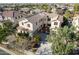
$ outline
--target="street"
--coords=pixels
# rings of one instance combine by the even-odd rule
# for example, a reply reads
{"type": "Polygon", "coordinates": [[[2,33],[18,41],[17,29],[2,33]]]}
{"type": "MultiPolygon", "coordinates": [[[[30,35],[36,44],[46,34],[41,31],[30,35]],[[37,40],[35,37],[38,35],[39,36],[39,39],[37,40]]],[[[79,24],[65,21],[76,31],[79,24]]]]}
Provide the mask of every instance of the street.
{"type": "Polygon", "coordinates": [[[9,51],[9,50],[5,48],[0,46],[0,55],[17,55],[11,51],[9,51]]]}
{"type": "Polygon", "coordinates": [[[1,49],[0,50],[0,55],[10,55],[10,54],[1,49]]]}

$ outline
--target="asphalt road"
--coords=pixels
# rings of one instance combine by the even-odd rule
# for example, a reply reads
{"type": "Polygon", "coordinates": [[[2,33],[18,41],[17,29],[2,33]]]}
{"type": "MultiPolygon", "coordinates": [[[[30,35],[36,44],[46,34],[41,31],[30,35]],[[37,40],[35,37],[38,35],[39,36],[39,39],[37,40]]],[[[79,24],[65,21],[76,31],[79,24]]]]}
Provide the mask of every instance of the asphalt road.
{"type": "Polygon", "coordinates": [[[0,50],[0,55],[10,55],[10,54],[6,52],[1,49],[0,50]]]}

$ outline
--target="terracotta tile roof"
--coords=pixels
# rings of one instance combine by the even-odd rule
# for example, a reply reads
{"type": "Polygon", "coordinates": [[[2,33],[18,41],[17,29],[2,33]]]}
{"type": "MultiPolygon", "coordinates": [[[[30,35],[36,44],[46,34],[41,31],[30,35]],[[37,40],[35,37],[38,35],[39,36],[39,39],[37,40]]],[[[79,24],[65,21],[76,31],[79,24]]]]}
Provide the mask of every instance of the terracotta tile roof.
{"type": "Polygon", "coordinates": [[[13,11],[4,11],[3,14],[4,17],[13,17],[13,11]]]}

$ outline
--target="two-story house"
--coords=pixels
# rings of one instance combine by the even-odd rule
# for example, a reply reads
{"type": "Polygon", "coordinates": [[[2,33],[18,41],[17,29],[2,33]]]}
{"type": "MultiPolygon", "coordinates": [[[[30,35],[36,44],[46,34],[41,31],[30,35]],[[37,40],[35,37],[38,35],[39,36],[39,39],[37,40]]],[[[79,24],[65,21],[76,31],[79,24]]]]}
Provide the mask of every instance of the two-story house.
{"type": "Polygon", "coordinates": [[[51,14],[47,14],[49,18],[47,22],[50,26],[50,30],[55,31],[57,30],[55,29],[61,27],[61,25],[63,22],[63,16],[56,13],[49,13],[51,14]]]}
{"type": "Polygon", "coordinates": [[[63,21],[63,16],[57,15],[59,14],[53,14],[55,13],[51,14],[42,12],[43,13],[39,13],[30,17],[21,19],[21,21],[19,21],[19,27],[17,28],[17,32],[20,33],[24,33],[25,31],[25,33],[29,32],[33,34],[34,33],[37,31],[38,31],[44,26],[49,26],[50,24],[50,27],[49,28],[53,30],[55,30],[55,28],[59,28],[61,25],[63,21]]]}
{"type": "Polygon", "coordinates": [[[7,11],[4,11],[2,14],[4,18],[4,20],[9,20],[13,21],[13,19],[14,13],[13,15],[14,11],[9,11],[11,10],[7,11]]]}
{"type": "Polygon", "coordinates": [[[27,18],[23,18],[20,22],[19,20],[19,27],[17,28],[18,30],[18,32],[23,32],[21,33],[27,32],[31,32],[32,34],[37,31],[41,29],[43,26],[44,25],[48,24],[47,23],[47,15],[46,15],[43,13],[39,13],[37,14],[27,18]]]}

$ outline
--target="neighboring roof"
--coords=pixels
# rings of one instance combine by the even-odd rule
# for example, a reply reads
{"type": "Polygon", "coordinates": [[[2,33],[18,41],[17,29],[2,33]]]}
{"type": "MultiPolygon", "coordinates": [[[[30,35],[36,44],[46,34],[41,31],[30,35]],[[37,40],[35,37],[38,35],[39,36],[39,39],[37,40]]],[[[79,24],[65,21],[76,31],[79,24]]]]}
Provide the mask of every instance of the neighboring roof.
{"type": "Polygon", "coordinates": [[[29,8],[21,8],[20,11],[26,11],[26,12],[30,10],[29,8]]]}
{"type": "Polygon", "coordinates": [[[59,15],[57,19],[58,20],[62,22],[63,22],[63,16],[59,15]]]}
{"type": "Polygon", "coordinates": [[[10,11],[14,9],[15,8],[12,8],[8,7],[3,9],[6,11],[8,11],[6,10],[10,11]]]}
{"type": "Polygon", "coordinates": [[[39,9],[38,9],[36,9],[32,10],[36,13],[39,13],[43,11],[39,9]]]}
{"type": "Polygon", "coordinates": [[[55,13],[44,13],[47,15],[51,18],[57,17],[59,15],[55,13]]]}
{"type": "Polygon", "coordinates": [[[13,13],[13,17],[15,17],[19,16],[19,11],[14,11],[13,13]]]}
{"type": "Polygon", "coordinates": [[[4,11],[3,14],[4,17],[13,17],[13,11],[4,11]]]}

